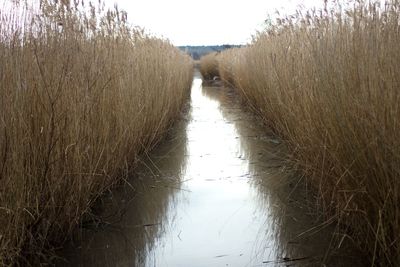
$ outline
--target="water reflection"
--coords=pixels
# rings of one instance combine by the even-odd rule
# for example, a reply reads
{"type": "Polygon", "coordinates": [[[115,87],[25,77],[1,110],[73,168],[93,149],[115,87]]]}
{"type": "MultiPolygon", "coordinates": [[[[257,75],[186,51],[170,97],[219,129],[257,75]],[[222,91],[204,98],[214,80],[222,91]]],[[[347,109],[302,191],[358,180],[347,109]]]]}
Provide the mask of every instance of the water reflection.
{"type": "Polygon", "coordinates": [[[64,252],[68,265],[93,266],[302,266],[319,266],[324,262],[332,266],[345,266],[358,264],[353,258],[344,260],[345,255],[341,251],[340,257],[326,257],[326,252],[331,242],[333,226],[326,227],[315,234],[305,231],[321,224],[309,215],[305,198],[305,188],[300,185],[298,176],[286,169],[284,159],[285,147],[259,124],[251,114],[242,110],[229,89],[218,87],[202,87],[201,80],[197,75],[193,82],[190,113],[169,134],[166,141],[145,160],[132,181],[134,190],[127,186],[112,194],[105,200],[104,217],[116,218],[108,215],[124,207],[120,221],[101,229],[83,231],[78,248],[72,246],[64,252]]]}
{"type": "Polygon", "coordinates": [[[182,174],[186,168],[186,152],[187,136],[186,131],[190,116],[190,112],[180,119],[167,134],[162,144],[154,151],[143,157],[138,167],[132,175],[122,186],[108,193],[98,204],[95,213],[100,215],[101,221],[97,226],[92,224],[77,231],[73,239],[60,253],[61,258],[55,265],[60,266],[144,266],[155,245],[159,243],[163,235],[172,225],[175,212],[177,192],[179,194],[182,174]]]}

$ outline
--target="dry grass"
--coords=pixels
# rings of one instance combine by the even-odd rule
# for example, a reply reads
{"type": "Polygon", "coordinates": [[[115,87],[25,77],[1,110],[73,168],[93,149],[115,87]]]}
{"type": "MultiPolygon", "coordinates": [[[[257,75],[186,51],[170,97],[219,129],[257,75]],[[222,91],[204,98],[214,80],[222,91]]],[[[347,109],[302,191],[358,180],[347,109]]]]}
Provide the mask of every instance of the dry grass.
{"type": "Polygon", "coordinates": [[[106,12],[91,7],[84,13],[81,6],[54,4],[41,0],[42,6],[37,17],[28,16],[29,12],[16,12],[25,8],[13,6],[10,12],[0,11],[0,225],[0,265],[27,264],[24,260],[35,254],[46,260],[45,250],[50,249],[55,242],[62,242],[71,232],[101,193],[123,176],[135,161],[138,153],[155,145],[179,113],[184,102],[187,98],[192,78],[192,61],[165,41],[150,37],[126,24],[126,13],[116,10],[106,12]]]}
{"type": "Polygon", "coordinates": [[[202,75],[205,80],[213,80],[213,78],[219,76],[218,63],[217,59],[218,53],[214,52],[201,57],[200,62],[200,71],[202,75]]]}
{"type": "Polygon", "coordinates": [[[297,163],[308,176],[319,197],[318,201],[322,211],[328,216],[335,218],[354,241],[369,254],[372,265],[400,266],[400,116],[400,4],[396,0],[384,5],[373,4],[358,1],[348,10],[336,4],[319,11],[299,11],[296,16],[279,20],[277,25],[256,37],[251,45],[219,59],[225,59],[220,65],[229,66],[233,64],[231,76],[227,80],[233,76],[235,86],[245,99],[262,115],[264,119],[289,145],[297,163]]]}
{"type": "Polygon", "coordinates": [[[222,81],[227,85],[233,87],[235,86],[235,83],[233,69],[235,65],[236,64],[235,59],[237,59],[237,55],[240,54],[242,50],[239,48],[233,48],[224,51],[218,55],[218,57],[214,60],[217,60],[218,64],[218,72],[222,81]]]}

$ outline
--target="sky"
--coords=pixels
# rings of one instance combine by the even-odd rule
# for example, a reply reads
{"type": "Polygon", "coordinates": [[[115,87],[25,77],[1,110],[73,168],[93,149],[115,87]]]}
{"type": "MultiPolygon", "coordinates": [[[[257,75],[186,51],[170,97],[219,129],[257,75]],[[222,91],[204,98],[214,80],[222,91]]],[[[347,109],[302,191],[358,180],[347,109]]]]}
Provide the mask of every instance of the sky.
{"type": "Polygon", "coordinates": [[[128,19],[133,25],[137,25],[143,27],[149,32],[157,36],[169,39],[173,45],[210,45],[233,44],[245,44],[251,42],[251,36],[258,30],[262,29],[264,20],[268,17],[268,14],[274,15],[276,10],[283,14],[293,14],[299,5],[310,7],[323,4],[322,0],[241,0],[202,0],[198,1],[184,0],[105,0],[107,6],[112,6],[115,2],[122,9],[128,12],[128,19]]]}

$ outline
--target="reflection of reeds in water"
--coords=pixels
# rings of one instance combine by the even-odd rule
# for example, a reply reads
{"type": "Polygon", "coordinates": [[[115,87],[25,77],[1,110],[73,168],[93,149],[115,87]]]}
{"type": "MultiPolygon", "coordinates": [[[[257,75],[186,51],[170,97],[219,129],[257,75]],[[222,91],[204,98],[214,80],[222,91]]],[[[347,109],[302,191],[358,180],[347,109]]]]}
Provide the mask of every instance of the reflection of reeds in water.
{"type": "Polygon", "coordinates": [[[181,175],[185,168],[187,143],[186,128],[190,114],[186,114],[184,118],[181,118],[167,134],[162,144],[149,153],[143,156],[138,167],[122,187],[115,189],[104,198],[100,206],[99,217],[101,222],[111,222],[111,224],[100,228],[92,226],[87,229],[80,229],[76,238],[76,243],[72,243],[62,251],[60,256],[67,258],[59,265],[108,266],[144,266],[145,262],[151,259],[151,252],[155,245],[159,245],[161,237],[168,232],[169,223],[173,223],[176,193],[180,191],[181,175]]]}
{"type": "Polygon", "coordinates": [[[268,217],[264,229],[260,229],[259,241],[254,246],[256,250],[271,244],[267,249],[270,261],[267,266],[272,266],[279,263],[294,261],[301,266],[312,266],[324,263],[334,266],[362,266],[364,260],[359,258],[360,252],[348,242],[341,242],[341,249],[336,248],[344,235],[339,235],[338,229],[334,220],[323,221],[315,211],[314,193],[309,191],[305,185],[303,176],[291,168],[294,165],[289,163],[288,149],[285,144],[262,124],[259,119],[242,105],[233,89],[221,87],[203,87],[203,94],[212,99],[217,100],[220,104],[219,108],[224,117],[229,123],[233,123],[238,134],[242,156],[247,162],[252,186],[257,193],[258,210],[267,213],[268,217]]]}

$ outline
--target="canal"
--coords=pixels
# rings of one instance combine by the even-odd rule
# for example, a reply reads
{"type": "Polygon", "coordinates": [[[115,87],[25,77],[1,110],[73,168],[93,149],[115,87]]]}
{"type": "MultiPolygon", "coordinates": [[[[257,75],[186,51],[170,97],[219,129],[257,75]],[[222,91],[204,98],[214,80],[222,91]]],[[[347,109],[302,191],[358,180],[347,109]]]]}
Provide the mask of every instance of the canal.
{"type": "Polygon", "coordinates": [[[203,86],[200,75],[196,74],[193,82],[190,106],[183,116],[168,133],[164,141],[153,151],[146,153],[130,178],[126,178],[124,185],[104,195],[97,211],[102,220],[94,220],[81,228],[69,244],[60,253],[59,266],[194,266],[362,266],[361,260],[333,222],[322,220],[316,215],[311,205],[313,196],[302,177],[288,167],[285,146],[276,138],[248,111],[244,110],[231,89],[220,86],[203,86]]]}

